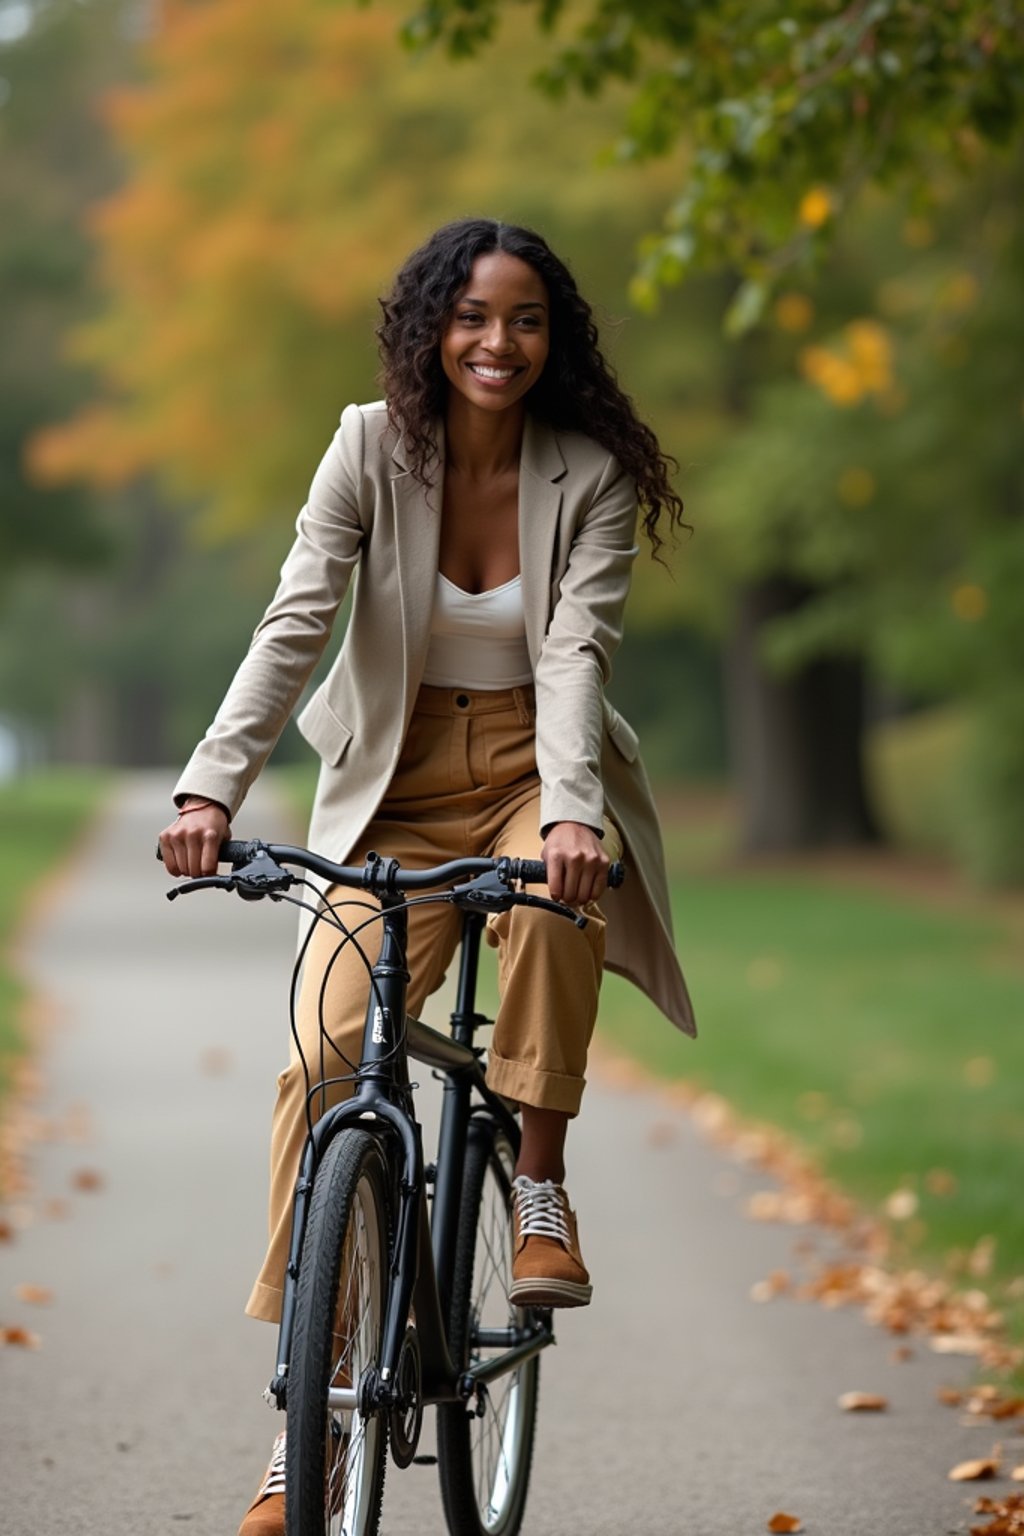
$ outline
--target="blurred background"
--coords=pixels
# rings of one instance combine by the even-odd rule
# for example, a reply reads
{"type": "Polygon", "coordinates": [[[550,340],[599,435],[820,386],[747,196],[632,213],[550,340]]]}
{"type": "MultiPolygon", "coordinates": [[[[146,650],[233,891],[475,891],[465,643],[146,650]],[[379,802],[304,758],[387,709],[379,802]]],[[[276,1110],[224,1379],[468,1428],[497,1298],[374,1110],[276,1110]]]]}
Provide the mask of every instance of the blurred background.
{"type": "MultiPolygon", "coordinates": [[[[642,554],[611,694],[638,728],[663,807],[686,962],[706,1036],[685,1059],[630,995],[610,991],[608,1032],[659,1071],[687,1074],[798,1133],[860,1195],[878,1201],[903,1189],[901,1239],[965,1270],[981,1236],[997,1236],[985,1263],[1010,1285],[1024,1253],[1019,1190],[1024,1130],[1014,1087],[1024,1066],[1020,888],[1024,878],[1024,532],[1021,440],[1024,376],[1021,24],[1010,6],[963,3],[910,23],[897,6],[783,7],[525,5],[324,0],[0,0],[0,810],[10,868],[31,872],[123,770],[181,764],[207,725],[271,590],[310,477],[347,401],[375,398],[375,302],[406,253],[445,219],[480,212],[540,227],[599,310],[606,353],[678,466],[691,527],[663,568],[642,554]]],[[[312,784],[307,750],[290,727],[273,761],[298,809],[312,784]]]]}
{"type": "MultiPolygon", "coordinates": [[[[808,143],[791,133],[770,164],[703,177],[692,136],[699,123],[714,150],[715,122],[638,125],[636,83],[607,78],[599,96],[536,88],[556,45],[524,8],[499,5],[500,35],[467,60],[401,46],[411,0],[262,6],[8,0],[0,6],[0,262],[4,345],[0,390],[0,704],[3,772],[27,761],[136,765],[180,762],[205,728],[270,589],[313,469],[347,401],[375,397],[375,302],[405,254],[445,218],[481,211],[541,227],[604,316],[604,342],[629,390],[675,456],[694,531],[674,554],[672,576],[641,560],[615,694],[637,720],[655,777],[736,786],[744,847],[787,849],[882,839],[938,853],[985,881],[1024,876],[1024,533],[1021,526],[1021,172],[1019,144],[994,150],[943,101],[901,104],[902,153],[921,162],[888,192],[864,171],[856,189],[839,186],[851,126],[819,112],[808,143]],[[649,254],[667,204],[698,185],[709,207],[673,248],[649,254]],[[770,194],[806,245],[768,270],[787,234],[770,194]],[[708,235],[713,212],[747,240],[708,235]],[[749,312],[742,335],[736,328],[737,289],[749,312]],[[644,157],[644,130],[669,152],[644,157]]],[[[709,88],[742,91],[744,63],[729,60],[709,88]]],[[[771,37],[751,32],[771,63],[771,37]]]]}

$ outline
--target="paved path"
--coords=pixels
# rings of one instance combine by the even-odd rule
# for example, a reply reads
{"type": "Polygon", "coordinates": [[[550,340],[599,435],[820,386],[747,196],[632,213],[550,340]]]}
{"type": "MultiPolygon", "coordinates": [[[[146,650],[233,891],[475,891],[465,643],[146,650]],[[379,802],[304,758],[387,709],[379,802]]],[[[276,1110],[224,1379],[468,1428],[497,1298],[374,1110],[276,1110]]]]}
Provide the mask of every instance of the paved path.
{"type": "MultiPolygon", "coordinates": [[[[7,1536],[149,1536],[169,1532],[231,1536],[262,1469],[277,1419],[259,1397],[272,1366],[273,1332],[240,1315],[263,1234],[267,1119],[285,1042],[278,1006],[293,938],[290,915],[266,903],[248,907],[215,893],[168,906],[151,851],[170,785],[157,775],[130,778],[36,931],[28,962],[54,1016],[43,1058],[44,1093],[34,1109],[52,1125],[30,1154],[37,1187],[14,1212],[17,1240],[0,1246],[0,1322],[38,1330],[41,1348],[0,1352],[0,1527],[7,1536]],[[31,1306],[14,1296],[24,1282],[53,1289],[52,1306],[31,1306]],[[102,1189],[81,1192],[72,1183],[83,1168],[102,1174],[102,1189]]],[[[894,1364],[889,1339],[854,1315],[780,1301],[761,1307],[748,1300],[751,1283],[791,1263],[794,1232],[745,1221],[738,1206],[753,1177],[720,1161],[681,1119],[675,1136],[651,1138],[651,1122],[666,1115],[647,1095],[596,1085],[572,1137],[572,1184],[596,1286],[596,1304],[560,1324],[558,1349],[543,1360],[539,1449],[526,1529],[533,1536],[755,1536],[779,1508],[801,1515],[808,1536],[926,1536],[967,1530],[974,1494],[944,1476],[955,1460],[987,1453],[996,1436],[935,1405],[935,1387],[966,1372],[919,1349],[910,1363],[894,1364]],[[887,1415],[842,1415],[835,1398],[851,1388],[885,1392],[892,1402],[887,1415]]],[[[390,1473],[383,1528],[391,1536],[440,1536],[443,1526],[433,1470],[390,1473]]],[[[239,831],[284,837],[282,816],[262,792],[254,794],[239,831]]]]}

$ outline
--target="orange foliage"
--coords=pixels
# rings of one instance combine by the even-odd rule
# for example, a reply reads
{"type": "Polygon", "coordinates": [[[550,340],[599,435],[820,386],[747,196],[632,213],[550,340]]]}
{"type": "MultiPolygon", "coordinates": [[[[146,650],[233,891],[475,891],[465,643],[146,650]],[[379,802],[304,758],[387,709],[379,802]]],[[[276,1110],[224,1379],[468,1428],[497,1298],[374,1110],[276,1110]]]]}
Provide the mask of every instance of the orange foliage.
{"type": "MultiPolygon", "coordinates": [[[[599,104],[570,117],[539,101],[528,82],[542,49],[526,18],[513,18],[515,70],[503,69],[500,101],[494,92],[493,59],[466,65],[409,58],[398,46],[399,5],[357,10],[309,0],[211,0],[200,6],[168,0],[146,45],[145,82],[110,94],[105,118],[128,164],[127,181],[89,217],[108,300],[98,317],[75,333],[70,350],[99,375],[106,397],[68,422],[40,433],[29,448],[28,469],[42,483],[83,476],[106,488],[154,468],[179,492],[202,499],[217,529],[236,529],[294,504],[348,399],[373,397],[372,337],[377,296],[407,251],[438,223],[485,204],[515,218],[517,199],[535,217],[538,197],[554,207],[606,204],[607,187],[589,195],[585,167],[598,141],[599,104]],[[525,186],[520,169],[526,162],[538,168],[525,186]]],[[[651,186],[637,175],[628,193],[641,206],[651,186]]]]}

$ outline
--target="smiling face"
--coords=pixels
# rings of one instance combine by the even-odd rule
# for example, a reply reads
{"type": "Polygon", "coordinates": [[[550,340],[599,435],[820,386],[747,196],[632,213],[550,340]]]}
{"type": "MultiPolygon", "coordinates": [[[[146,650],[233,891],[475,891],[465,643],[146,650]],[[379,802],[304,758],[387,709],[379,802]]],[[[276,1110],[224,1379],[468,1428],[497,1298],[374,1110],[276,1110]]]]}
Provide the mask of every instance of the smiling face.
{"type": "Polygon", "coordinates": [[[505,252],[494,251],[475,259],[468,283],[457,297],[440,348],[442,368],[451,385],[471,406],[491,412],[502,411],[522,400],[542,374],[549,352],[549,297],[543,280],[533,266],[505,252]]]}

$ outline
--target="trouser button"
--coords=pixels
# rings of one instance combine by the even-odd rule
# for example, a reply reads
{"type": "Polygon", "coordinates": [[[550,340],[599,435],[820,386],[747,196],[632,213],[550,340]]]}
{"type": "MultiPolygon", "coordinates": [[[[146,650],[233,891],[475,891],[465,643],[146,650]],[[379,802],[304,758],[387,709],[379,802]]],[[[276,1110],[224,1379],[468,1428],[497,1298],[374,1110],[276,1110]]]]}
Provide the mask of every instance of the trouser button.
{"type": "Polygon", "coordinates": [[[458,707],[463,709],[468,707],[470,702],[469,697],[464,693],[460,693],[456,695],[455,703],[458,707]]]}

